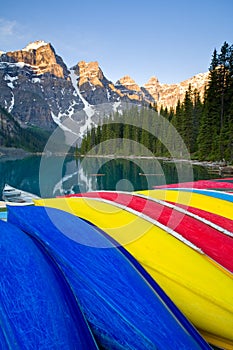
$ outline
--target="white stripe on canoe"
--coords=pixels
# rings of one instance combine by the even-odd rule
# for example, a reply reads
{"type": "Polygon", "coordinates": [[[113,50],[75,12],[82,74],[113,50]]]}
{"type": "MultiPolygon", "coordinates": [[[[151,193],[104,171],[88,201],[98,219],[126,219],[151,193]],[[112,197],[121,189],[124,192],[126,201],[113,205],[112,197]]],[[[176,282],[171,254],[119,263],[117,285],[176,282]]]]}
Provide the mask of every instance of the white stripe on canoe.
{"type": "MultiPolygon", "coordinates": [[[[167,188],[156,188],[153,190],[167,190],[184,191],[191,192],[204,195],[209,192],[209,193],[220,194],[225,194],[230,197],[233,197],[233,193],[231,192],[227,192],[226,190],[228,189],[224,188],[220,188],[222,189],[222,191],[211,189],[205,189],[193,187],[169,187],[167,188]],[[202,191],[205,193],[201,193],[202,191]],[[200,191],[200,194],[199,192],[197,191],[200,191]]],[[[215,198],[223,200],[225,200],[225,199],[218,197],[213,197],[215,198]]]]}
{"type": "MultiPolygon", "coordinates": [[[[97,198],[87,197],[83,196],[77,197],[71,197],[74,198],[84,198],[89,200],[96,201],[112,205],[126,211],[131,213],[143,219],[160,228],[166,232],[166,233],[170,234],[193,249],[204,255],[204,252],[198,247],[185,238],[181,235],[170,228],[162,224],[156,220],[144,214],[126,206],[113,201],[101,198],[97,198]]],[[[119,190],[118,193],[120,193],[119,190]]],[[[107,192],[109,191],[104,191],[107,192]]],[[[127,192],[122,192],[125,193],[127,192]]]]}
{"type": "Polygon", "coordinates": [[[135,196],[141,197],[145,199],[148,199],[159,204],[163,205],[172,209],[174,209],[179,212],[189,216],[198,220],[226,235],[233,237],[233,232],[230,231],[214,223],[209,220],[202,217],[196,214],[190,212],[182,208],[178,207],[175,205],[162,200],[157,199],[140,194],[138,194],[135,196]]]}
{"type": "Polygon", "coordinates": [[[165,201],[161,200],[151,197],[141,194],[137,193],[132,194],[131,192],[123,191],[119,191],[115,192],[111,191],[107,191],[101,190],[103,191],[94,191],[90,193],[94,193],[103,192],[110,193],[114,193],[127,194],[131,196],[140,197],[144,199],[146,199],[156,203],[167,207],[189,216],[201,222],[202,222],[211,227],[228,236],[233,237],[233,232],[230,231],[217,224],[213,223],[213,222],[198,215],[190,212],[173,204],[169,203],[165,201]]]}

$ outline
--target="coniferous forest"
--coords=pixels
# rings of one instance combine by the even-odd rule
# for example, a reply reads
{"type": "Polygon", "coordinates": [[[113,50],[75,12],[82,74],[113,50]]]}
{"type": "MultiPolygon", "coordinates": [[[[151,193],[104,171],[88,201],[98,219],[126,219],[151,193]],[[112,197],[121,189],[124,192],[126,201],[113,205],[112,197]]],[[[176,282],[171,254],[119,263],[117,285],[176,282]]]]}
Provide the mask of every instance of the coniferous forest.
{"type": "Polygon", "coordinates": [[[26,128],[22,128],[18,122],[7,110],[0,106],[0,146],[21,148],[27,151],[32,152],[42,152],[47,142],[50,135],[48,131],[33,126],[26,128]]]}
{"type": "Polygon", "coordinates": [[[188,153],[195,159],[216,161],[225,160],[232,164],[233,160],[233,46],[224,41],[219,53],[215,48],[213,53],[209,71],[209,81],[205,90],[204,101],[201,100],[198,92],[190,86],[185,95],[184,101],[178,101],[176,108],[168,110],[165,105],[157,112],[156,106],[142,107],[143,108],[134,107],[126,109],[123,113],[116,112],[111,116],[106,118],[97,126],[88,131],[82,141],[80,152],[84,154],[90,151],[94,154],[99,155],[103,154],[134,155],[174,156],[182,158],[186,157],[187,153],[183,149],[182,144],[185,143],[188,153]],[[106,141],[111,139],[111,143],[106,141]],[[160,115],[165,118],[159,118],[160,115]],[[128,142],[125,140],[133,140],[128,142]]]}

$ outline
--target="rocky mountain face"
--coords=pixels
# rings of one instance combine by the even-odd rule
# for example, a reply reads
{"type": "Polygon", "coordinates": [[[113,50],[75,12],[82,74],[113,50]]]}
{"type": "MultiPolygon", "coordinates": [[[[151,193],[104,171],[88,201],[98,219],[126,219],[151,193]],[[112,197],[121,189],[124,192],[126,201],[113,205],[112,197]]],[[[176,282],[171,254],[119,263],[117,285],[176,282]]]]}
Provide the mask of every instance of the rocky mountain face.
{"type": "MultiPolygon", "coordinates": [[[[115,84],[109,80],[105,77],[103,72],[99,66],[98,62],[89,62],[81,61],[75,66],[70,70],[77,76],[76,80],[78,88],[82,96],[89,104],[94,106],[102,103],[129,102],[140,104],[149,102],[139,86],[135,82],[133,79],[128,76],[126,76],[118,80],[115,84]]],[[[150,99],[153,99],[152,95],[150,99]]]]}
{"type": "Polygon", "coordinates": [[[81,100],[78,96],[74,96],[74,88],[70,79],[68,70],[61,57],[58,56],[51,45],[43,42],[36,42],[19,51],[3,53],[0,57],[0,105],[8,110],[19,122],[23,126],[34,125],[45,129],[52,130],[61,122],[62,118],[69,116],[72,108],[72,112],[76,110],[82,110],[84,106],[81,100]]]}
{"type": "Polygon", "coordinates": [[[121,97],[119,91],[117,91],[113,83],[104,76],[103,72],[99,66],[98,62],[88,62],[82,61],[72,68],[72,70],[77,77],[77,86],[83,98],[91,105],[97,105],[103,103],[111,102],[115,102],[119,101],[121,97]]]}
{"type": "Polygon", "coordinates": [[[141,88],[130,76],[124,76],[115,83],[106,78],[98,63],[81,61],[69,70],[61,57],[57,55],[51,44],[43,41],[37,41],[28,45],[24,49],[12,52],[0,53],[0,106],[6,109],[18,122],[23,129],[33,125],[52,132],[58,124],[64,130],[69,130],[73,133],[82,136],[86,129],[97,122],[101,116],[123,108],[129,103],[133,103],[139,106],[151,103],[161,106],[174,107],[180,98],[181,102],[190,84],[199,91],[202,97],[204,92],[204,87],[208,80],[208,73],[200,74],[179,84],[168,85],[159,83],[158,79],[153,77],[141,88]]]}
{"type": "Polygon", "coordinates": [[[140,87],[136,83],[131,77],[127,75],[121,78],[117,81],[115,85],[120,92],[130,100],[133,101],[143,102],[147,104],[154,103],[156,102],[152,95],[146,90],[140,87]]]}
{"type": "Polygon", "coordinates": [[[200,98],[203,99],[204,95],[205,88],[206,84],[207,86],[209,73],[208,72],[204,73],[201,73],[197,75],[180,83],[176,84],[160,84],[157,78],[155,77],[150,78],[148,82],[143,86],[150,94],[156,102],[159,109],[161,106],[169,108],[168,109],[176,107],[178,100],[183,101],[185,94],[189,87],[190,84],[194,92],[195,88],[200,94],[200,98]]]}

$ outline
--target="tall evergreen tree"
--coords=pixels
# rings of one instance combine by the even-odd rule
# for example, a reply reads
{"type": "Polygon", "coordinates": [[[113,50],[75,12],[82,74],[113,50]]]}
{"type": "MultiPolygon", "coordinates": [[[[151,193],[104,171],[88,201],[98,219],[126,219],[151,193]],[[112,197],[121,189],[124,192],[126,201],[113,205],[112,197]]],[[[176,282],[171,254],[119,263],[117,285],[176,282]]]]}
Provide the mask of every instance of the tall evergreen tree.
{"type": "Polygon", "coordinates": [[[193,117],[193,112],[192,93],[191,86],[190,84],[188,91],[186,91],[185,98],[183,104],[183,119],[182,136],[188,150],[191,154],[194,150],[194,143],[193,136],[194,138],[193,117]]]}
{"type": "Polygon", "coordinates": [[[199,135],[198,137],[199,149],[199,155],[200,159],[214,159],[215,155],[219,152],[219,142],[220,120],[220,109],[221,111],[220,102],[220,88],[218,72],[218,59],[217,50],[215,49],[213,53],[212,59],[210,67],[209,80],[205,96],[203,116],[202,116],[199,135]]]}
{"type": "Polygon", "coordinates": [[[193,122],[193,152],[196,152],[198,149],[198,145],[197,140],[199,132],[200,127],[200,123],[203,111],[203,105],[201,101],[199,92],[195,89],[194,91],[193,102],[193,118],[192,116],[193,122]]]}

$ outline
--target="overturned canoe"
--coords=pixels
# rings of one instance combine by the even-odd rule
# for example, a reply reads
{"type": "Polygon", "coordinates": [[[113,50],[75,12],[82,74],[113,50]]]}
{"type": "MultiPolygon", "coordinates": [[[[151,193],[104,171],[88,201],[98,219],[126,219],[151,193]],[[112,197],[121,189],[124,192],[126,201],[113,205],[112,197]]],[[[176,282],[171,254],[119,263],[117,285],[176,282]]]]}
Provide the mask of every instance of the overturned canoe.
{"type": "Polygon", "coordinates": [[[206,189],[225,190],[225,191],[229,190],[233,190],[233,178],[228,178],[226,179],[219,179],[205,180],[201,180],[189,182],[178,183],[174,184],[159,185],[152,187],[156,189],[176,188],[191,188],[206,189]]]}
{"type": "Polygon", "coordinates": [[[73,195],[79,197],[98,198],[117,203],[123,206],[125,209],[130,208],[149,217],[174,230],[178,233],[201,249],[211,258],[233,273],[233,220],[232,223],[232,232],[229,232],[220,226],[214,225],[198,216],[189,215],[189,213],[163,201],[156,201],[152,199],[140,197],[139,195],[121,192],[102,191],[100,192],[94,192],[84,193],[80,195],[73,195]]]}
{"type": "Polygon", "coordinates": [[[36,205],[44,205],[48,207],[55,207],[72,213],[94,224],[106,232],[135,257],[171,298],[207,339],[217,345],[222,345],[228,348],[233,347],[233,337],[232,333],[233,325],[233,283],[232,274],[220,269],[207,259],[200,251],[190,247],[172,236],[172,232],[160,227],[156,226],[134,214],[121,209],[114,205],[101,202],[94,199],[86,198],[58,198],[36,201],[36,205]]]}
{"type": "MultiPolygon", "coordinates": [[[[193,217],[204,222],[208,225],[215,228],[219,231],[229,236],[233,237],[233,214],[231,220],[218,214],[215,214],[211,212],[175,202],[162,200],[155,197],[149,197],[146,195],[140,193],[135,192],[130,194],[135,200],[139,197],[149,200],[148,205],[140,205],[140,202],[133,203],[129,198],[125,201],[120,203],[124,205],[129,206],[134,205],[136,210],[145,212],[143,211],[147,208],[150,208],[151,201],[161,204],[161,205],[175,210],[176,211],[180,211],[186,215],[193,217]]],[[[101,198],[109,200],[118,202],[119,193],[128,195],[129,193],[125,192],[113,191],[95,191],[91,192],[77,194],[73,194],[60,197],[60,198],[77,197],[81,197],[86,196],[96,198],[101,198]]],[[[161,213],[158,214],[161,216],[161,213]]]]}
{"type": "Polygon", "coordinates": [[[1,349],[13,349],[11,350],[34,349],[98,349],[88,325],[70,288],[59,269],[49,255],[42,251],[26,234],[16,227],[8,223],[0,221],[0,244],[1,248],[0,261],[1,266],[0,285],[0,294],[1,324],[0,339],[1,349]]]}
{"type": "Polygon", "coordinates": [[[103,349],[138,349],[209,349],[209,347],[192,326],[169,299],[155,282],[149,284],[149,276],[123,248],[117,248],[115,244],[105,237],[102,232],[71,214],[56,209],[36,207],[15,208],[11,207],[9,211],[9,220],[22,229],[41,245],[55,260],[63,272],[77,297],[98,342],[103,349]]]}
{"type": "Polygon", "coordinates": [[[190,191],[174,189],[169,189],[163,190],[157,189],[159,190],[153,190],[139,191],[136,193],[142,194],[149,197],[184,205],[188,207],[192,207],[204,210],[227,218],[232,220],[233,216],[233,202],[222,199],[213,197],[210,197],[207,193],[203,194],[197,193],[190,191]]]}

